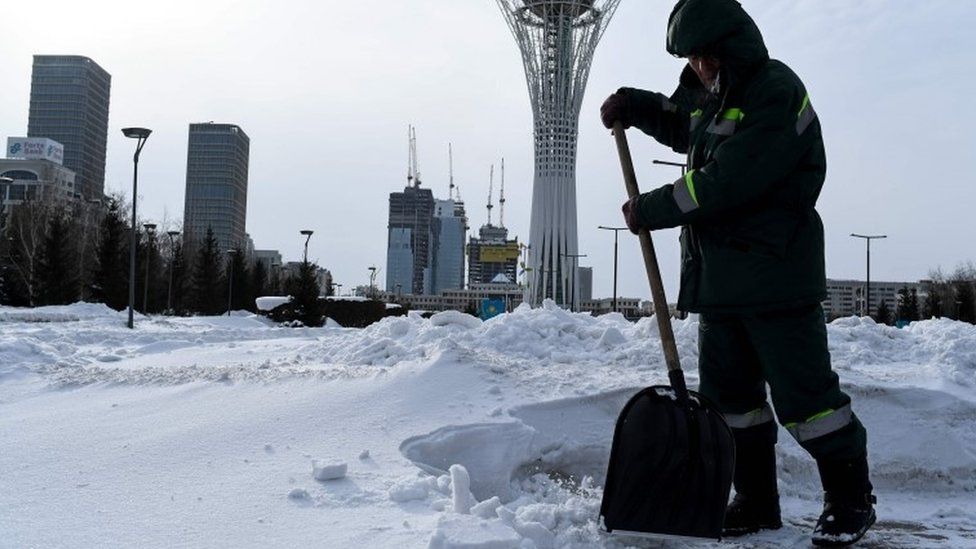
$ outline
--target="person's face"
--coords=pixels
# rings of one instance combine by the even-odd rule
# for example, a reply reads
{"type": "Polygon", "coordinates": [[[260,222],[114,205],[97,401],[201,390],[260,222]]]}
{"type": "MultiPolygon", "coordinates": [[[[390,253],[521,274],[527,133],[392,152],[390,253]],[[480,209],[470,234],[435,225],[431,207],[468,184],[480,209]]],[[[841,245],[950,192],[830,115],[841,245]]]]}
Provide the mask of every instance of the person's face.
{"type": "Polygon", "coordinates": [[[706,89],[712,89],[717,79],[720,66],[719,60],[711,56],[704,56],[690,55],[688,59],[689,64],[696,74],[706,89]]]}

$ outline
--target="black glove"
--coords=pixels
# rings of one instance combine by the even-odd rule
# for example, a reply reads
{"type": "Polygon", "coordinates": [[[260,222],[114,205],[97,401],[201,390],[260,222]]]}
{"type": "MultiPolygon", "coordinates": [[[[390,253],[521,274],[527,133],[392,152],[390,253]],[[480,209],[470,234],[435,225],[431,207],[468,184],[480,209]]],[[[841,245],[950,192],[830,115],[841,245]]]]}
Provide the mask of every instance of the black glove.
{"type": "Polygon", "coordinates": [[[600,109],[601,120],[604,126],[609,129],[612,128],[614,123],[618,121],[621,122],[624,128],[629,128],[631,125],[629,118],[630,103],[628,95],[621,88],[605,100],[600,109]]]}
{"type": "Polygon", "coordinates": [[[635,196],[623,204],[622,209],[625,222],[630,232],[636,235],[641,227],[637,216],[637,212],[639,196],[635,196]]]}

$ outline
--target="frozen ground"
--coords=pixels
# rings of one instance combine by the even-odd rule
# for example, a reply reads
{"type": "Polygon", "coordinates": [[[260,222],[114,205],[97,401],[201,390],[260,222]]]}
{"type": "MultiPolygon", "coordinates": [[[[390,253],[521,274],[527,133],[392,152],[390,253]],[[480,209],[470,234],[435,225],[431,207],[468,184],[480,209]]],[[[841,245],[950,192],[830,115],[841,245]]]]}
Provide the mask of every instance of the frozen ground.
{"type": "MultiPolygon", "coordinates": [[[[595,524],[612,424],[621,403],[639,386],[663,382],[663,367],[654,320],[631,324],[614,315],[593,318],[552,308],[523,309],[484,323],[451,313],[431,318],[390,318],[365,330],[277,328],[254,316],[138,319],[135,332],[124,328],[124,316],[97,304],[27,310],[0,308],[0,547],[429,547],[436,548],[685,547],[693,544],[607,539],[595,524]]],[[[879,527],[865,538],[864,547],[976,547],[976,327],[944,320],[919,322],[901,331],[851,317],[829,326],[833,362],[869,431],[871,458],[879,500],[879,527]]],[[[785,433],[780,433],[780,472],[786,528],[722,545],[735,548],[805,547],[820,504],[814,465],[785,433]]],[[[674,325],[689,381],[695,384],[696,322],[690,319],[674,325]]]]}

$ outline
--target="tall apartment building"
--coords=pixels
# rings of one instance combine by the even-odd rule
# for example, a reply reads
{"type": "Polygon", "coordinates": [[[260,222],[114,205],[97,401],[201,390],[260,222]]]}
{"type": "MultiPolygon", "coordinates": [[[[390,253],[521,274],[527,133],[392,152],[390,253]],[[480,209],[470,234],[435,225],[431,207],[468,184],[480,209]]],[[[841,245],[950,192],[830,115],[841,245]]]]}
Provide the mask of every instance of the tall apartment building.
{"type": "Polygon", "coordinates": [[[194,245],[199,243],[206,235],[208,227],[212,229],[221,251],[247,246],[247,238],[245,230],[248,182],[249,137],[238,125],[207,122],[191,124],[189,130],[184,217],[184,232],[186,241],[194,245]]]}
{"type": "Polygon", "coordinates": [[[507,228],[486,224],[479,229],[478,237],[472,236],[469,240],[467,249],[469,274],[468,279],[469,285],[494,283],[500,274],[511,284],[517,283],[518,262],[520,250],[517,238],[509,241],[507,228]]]}
{"type": "Polygon", "coordinates": [[[415,178],[412,185],[406,187],[403,192],[390,193],[389,198],[387,268],[386,279],[386,292],[406,294],[425,294],[430,287],[431,271],[431,238],[435,201],[431,189],[420,188],[420,178],[415,178]]]}
{"type": "Polygon", "coordinates": [[[465,260],[465,240],[467,228],[467,221],[463,202],[452,200],[435,200],[435,205],[431,228],[431,274],[429,287],[425,293],[439,294],[446,290],[455,290],[464,288],[465,260]]]}
{"type": "Polygon", "coordinates": [[[63,166],[76,173],[75,188],[86,199],[103,197],[111,76],[95,62],[87,57],[71,55],[35,55],[33,59],[28,126],[28,137],[53,139],[63,145],[63,166]]]}

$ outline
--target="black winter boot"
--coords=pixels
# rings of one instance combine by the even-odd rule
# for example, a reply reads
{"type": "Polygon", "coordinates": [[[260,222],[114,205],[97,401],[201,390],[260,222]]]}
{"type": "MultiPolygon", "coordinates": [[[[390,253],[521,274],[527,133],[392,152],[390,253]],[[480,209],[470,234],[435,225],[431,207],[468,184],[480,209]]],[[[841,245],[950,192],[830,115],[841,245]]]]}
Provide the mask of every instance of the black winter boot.
{"type": "Polygon", "coordinates": [[[782,525],[777,487],[775,451],[776,433],[776,423],[769,422],[764,424],[744,429],[733,429],[736,447],[735,466],[733,481],[736,494],[726,510],[723,528],[723,537],[735,537],[757,532],[764,529],[780,529],[782,525]]]}
{"type": "Polygon", "coordinates": [[[812,540],[814,545],[839,547],[852,544],[860,540],[869,528],[874,524],[876,517],[873,505],[877,501],[871,492],[873,488],[869,480],[866,455],[852,460],[826,461],[817,461],[825,493],[824,509],[815,527],[812,540]]]}

